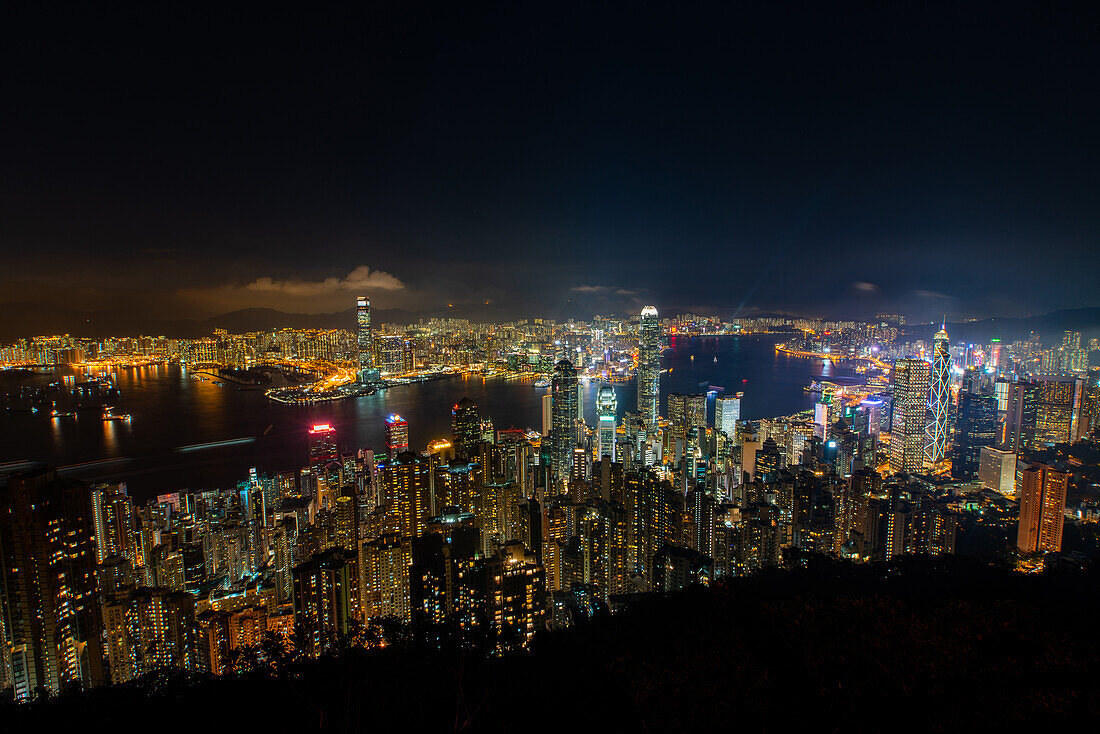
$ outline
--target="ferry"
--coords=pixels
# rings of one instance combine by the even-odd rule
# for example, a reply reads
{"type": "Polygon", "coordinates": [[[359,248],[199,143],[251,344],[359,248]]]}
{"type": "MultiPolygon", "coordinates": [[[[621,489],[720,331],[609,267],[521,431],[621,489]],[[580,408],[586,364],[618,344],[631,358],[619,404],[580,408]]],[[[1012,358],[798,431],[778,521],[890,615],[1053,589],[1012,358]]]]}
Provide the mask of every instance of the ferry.
{"type": "Polygon", "coordinates": [[[57,418],[76,417],[76,413],[72,411],[58,411],[57,409],[53,409],[51,412],[52,417],[57,418]]]}
{"type": "Polygon", "coordinates": [[[114,414],[111,408],[106,408],[103,412],[102,419],[105,421],[120,421],[129,422],[131,418],[130,414],[114,414]]]}
{"type": "Polygon", "coordinates": [[[551,386],[551,382],[550,379],[544,377],[539,379],[535,381],[533,386],[536,388],[546,388],[551,386]]]}

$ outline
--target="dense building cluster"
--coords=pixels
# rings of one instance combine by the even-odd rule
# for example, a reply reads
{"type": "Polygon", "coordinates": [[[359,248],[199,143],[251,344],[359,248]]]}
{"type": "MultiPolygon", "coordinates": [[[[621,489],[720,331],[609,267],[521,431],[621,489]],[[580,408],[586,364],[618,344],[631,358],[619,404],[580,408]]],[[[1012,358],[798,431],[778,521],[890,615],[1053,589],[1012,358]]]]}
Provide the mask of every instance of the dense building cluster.
{"type": "MultiPolygon", "coordinates": [[[[1098,424],[1096,379],[1078,368],[1079,335],[1066,334],[1057,372],[1044,372],[1047,358],[1013,347],[952,348],[945,328],[935,335],[926,360],[923,346],[889,365],[879,361],[863,386],[818,385],[815,409],[790,416],[745,421],[741,414],[742,393],[667,393],[661,416],[661,341],[673,330],[704,333],[731,327],[700,316],[661,321],[652,305],[631,319],[598,318],[583,327],[538,321],[484,328],[455,320],[433,320],[411,329],[371,328],[369,302],[360,298],[358,333],[281,331],[238,339],[222,332],[209,341],[215,361],[237,348],[347,358],[362,381],[443,355],[462,363],[494,361],[517,371],[550,372],[540,428],[498,430],[469,398],[453,404],[450,435],[411,447],[408,422],[396,414],[386,419],[384,448],[347,445],[332,424],[309,428],[301,460],[275,475],[255,470],[233,489],[174,493],[136,504],[123,484],[85,485],[41,465],[10,475],[0,491],[0,555],[4,581],[3,680],[19,701],[73,687],[125,682],[163,667],[226,674],[244,657],[291,644],[299,655],[316,655],[350,644],[378,644],[385,625],[401,625],[422,639],[497,652],[524,648],[540,628],[565,627],[613,610],[639,594],[672,591],[777,566],[789,548],[861,561],[885,561],[905,554],[954,554],[963,513],[997,500],[1019,502],[1016,543],[1023,554],[1060,550],[1068,484],[1066,467],[1028,460],[1029,452],[1086,437],[1098,424]],[[623,361],[637,385],[637,403],[620,414],[614,380],[623,361]],[[595,425],[585,424],[581,376],[600,376],[595,425]]],[[[894,350],[897,325],[757,319],[732,323],[737,331],[802,328],[792,352],[886,354],[894,350]]],[[[160,340],[119,342],[111,350],[174,348],[160,340]]],[[[61,340],[53,350],[90,348],[61,340]]]]}

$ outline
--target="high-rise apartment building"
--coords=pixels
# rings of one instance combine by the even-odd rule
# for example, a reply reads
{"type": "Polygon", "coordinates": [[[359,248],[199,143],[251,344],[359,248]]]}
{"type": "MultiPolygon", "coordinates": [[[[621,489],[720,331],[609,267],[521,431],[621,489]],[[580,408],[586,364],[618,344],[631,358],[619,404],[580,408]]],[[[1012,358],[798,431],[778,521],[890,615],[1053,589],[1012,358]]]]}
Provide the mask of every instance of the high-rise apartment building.
{"type": "Polygon", "coordinates": [[[16,701],[30,700],[40,688],[55,695],[70,684],[93,686],[106,682],[101,640],[102,618],[97,590],[95,532],[91,494],[87,486],[72,480],[60,479],[54,471],[41,466],[10,476],[0,491],[0,576],[3,592],[3,629],[16,701]]]}
{"type": "Polygon", "coordinates": [[[92,490],[92,507],[96,553],[96,562],[101,563],[109,556],[119,556],[133,561],[134,508],[129,498],[125,483],[96,485],[92,490]]]}
{"type": "Polygon", "coordinates": [[[411,538],[423,533],[427,522],[432,513],[431,494],[431,463],[425,458],[407,451],[381,465],[379,499],[383,515],[383,532],[411,538]]]}
{"type": "Polygon", "coordinates": [[[686,441],[689,433],[692,429],[706,426],[706,395],[701,393],[691,394],[669,393],[667,400],[667,412],[670,430],[675,438],[686,441]]]}
{"type": "Polygon", "coordinates": [[[293,593],[295,622],[305,630],[314,651],[319,651],[332,642],[336,635],[347,634],[356,609],[358,584],[355,556],[337,546],[317,555],[293,568],[293,593]]]}
{"type": "Polygon", "coordinates": [[[1024,553],[1061,551],[1068,475],[1049,466],[1041,464],[1033,464],[1020,473],[1018,493],[1020,509],[1017,546],[1024,553]]]}

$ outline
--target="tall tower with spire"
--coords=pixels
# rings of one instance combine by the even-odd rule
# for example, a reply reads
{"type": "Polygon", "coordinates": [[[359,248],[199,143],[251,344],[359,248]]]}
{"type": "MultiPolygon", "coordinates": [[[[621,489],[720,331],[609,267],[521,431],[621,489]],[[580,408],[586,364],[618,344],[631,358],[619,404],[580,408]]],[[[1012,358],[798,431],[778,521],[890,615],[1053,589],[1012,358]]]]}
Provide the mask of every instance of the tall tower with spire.
{"type": "Polygon", "coordinates": [[[926,428],[926,458],[928,462],[934,464],[943,460],[946,454],[948,434],[948,405],[950,397],[949,387],[951,378],[950,371],[949,337],[946,331],[945,318],[941,330],[934,335],[934,342],[929,407],[933,418],[926,428]]]}
{"type": "Polygon", "coordinates": [[[652,305],[643,307],[640,316],[638,362],[636,373],[637,389],[637,410],[650,433],[654,433],[657,427],[660,373],[660,343],[661,329],[657,309],[652,305]]]}

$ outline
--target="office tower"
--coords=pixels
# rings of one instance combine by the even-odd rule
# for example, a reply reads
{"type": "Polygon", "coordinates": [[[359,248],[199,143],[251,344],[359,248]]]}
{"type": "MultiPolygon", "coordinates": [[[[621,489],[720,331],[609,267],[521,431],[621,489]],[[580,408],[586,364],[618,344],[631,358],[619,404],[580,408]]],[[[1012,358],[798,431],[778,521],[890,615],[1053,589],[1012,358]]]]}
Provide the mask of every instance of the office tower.
{"type": "Polygon", "coordinates": [[[982,487],[998,492],[1006,496],[1015,496],[1015,481],[1017,458],[1017,453],[1004,451],[991,447],[982,447],[980,451],[978,479],[982,487]]]}
{"type": "Polygon", "coordinates": [[[376,381],[377,377],[374,362],[374,343],[371,328],[371,310],[369,298],[365,297],[357,297],[357,345],[358,367],[358,382],[365,383],[376,381]]]}
{"type": "Polygon", "coordinates": [[[188,593],[159,588],[140,588],[109,600],[103,605],[104,633],[111,684],[124,683],[156,670],[171,669],[197,671],[201,669],[198,631],[195,616],[195,597],[188,593]]]}
{"type": "Polygon", "coordinates": [[[778,446],[772,437],[768,437],[755,453],[753,479],[766,483],[773,481],[777,478],[778,472],[781,468],[782,460],[778,446]]]}
{"type": "Polygon", "coordinates": [[[91,491],[78,481],[59,479],[53,470],[40,466],[9,476],[6,487],[0,488],[0,557],[3,597],[3,632],[10,661],[10,674],[16,701],[27,701],[41,688],[55,695],[70,684],[92,686],[106,682],[100,639],[102,623],[96,576],[96,550],[91,491]]]}
{"type": "Polygon", "coordinates": [[[573,452],[577,439],[576,425],[577,373],[571,362],[562,359],[555,367],[552,379],[552,405],[551,458],[552,476],[555,482],[564,482],[570,477],[572,465],[573,452]]]}
{"type": "Polygon", "coordinates": [[[924,445],[930,381],[930,365],[919,358],[905,358],[896,360],[893,373],[893,409],[890,454],[890,469],[895,473],[911,473],[920,471],[923,467],[925,458],[924,445]]]}
{"type": "Polygon", "coordinates": [[[1015,383],[1006,383],[1004,403],[1006,407],[1002,438],[1000,448],[1017,454],[1033,446],[1035,438],[1036,418],[1036,408],[1038,396],[1038,384],[1026,382],[1015,383]]]}
{"type": "Polygon", "coordinates": [[[541,401],[542,417],[542,437],[549,437],[552,430],[552,395],[548,392],[542,396],[541,401]]]}
{"type": "Polygon", "coordinates": [[[92,507],[97,563],[102,563],[108,556],[119,556],[133,561],[134,508],[127,493],[126,484],[97,484],[92,490],[92,507]]]}
{"type": "Polygon", "coordinates": [[[951,364],[949,348],[949,338],[944,326],[935,334],[934,339],[930,398],[928,404],[932,412],[931,420],[926,429],[926,454],[929,462],[935,464],[945,460],[948,436],[948,408],[950,400],[951,364]]]}
{"type": "Polygon", "coordinates": [[[1044,464],[1035,463],[1021,472],[1018,494],[1020,509],[1017,546],[1024,553],[1061,551],[1066,495],[1069,475],[1044,464]]]}
{"type": "Polygon", "coordinates": [[[407,622],[410,618],[410,600],[409,571],[412,539],[394,534],[388,534],[362,544],[361,601],[364,618],[396,617],[407,622]]]}
{"type": "Polygon", "coordinates": [[[706,427],[706,394],[689,394],[669,393],[667,400],[667,410],[670,428],[672,435],[686,442],[688,434],[693,428],[706,427]]]}
{"type": "Polygon", "coordinates": [[[1078,378],[1043,375],[1039,378],[1035,402],[1035,425],[1034,448],[1053,446],[1060,443],[1072,443],[1077,437],[1077,428],[1083,395],[1084,381],[1078,378]]]}
{"type": "Polygon", "coordinates": [[[386,418],[386,430],[385,432],[388,455],[391,460],[395,458],[400,453],[407,452],[409,447],[408,424],[400,415],[392,414],[386,418]]]}
{"type": "Polygon", "coordinates": [[[616,459],[616,411],[617,403],[614,389],[609,383],[600,386],[597,396],[598,436],[597,460],[607,456],[613,463],[616,459]]]}
{"type": "Polygon", "coordinates": [[[660,367],[660,341],[661,329],[657,309],[653,306],[647,306],[642,309],[640,318],[638,362],[636,372],[637,396],[637,409],[649,432],[653,434],[657,431],[660,367]]]}
{"type": "Polygon", "coordinates": [[[414,537],[424,532],[428,518],[432,516],[431,493],[431,463],[425,458],[409,452],[400,454],[381,466],[379,500],[383,516],[383,532],[408,537],[414,537]]]}
{"type": "Polygon", "coordinates": [[[468,397],[464,397],[452,408],[452,444],[457,457],[463,459],[470,459],[476,452],[475,447],[480,442],[481,424],[481,418],[477,406],[468,397]]]}
{"type": "Polygon", "coordinates": [[[314,425],[308,430],[309,458],[309,465],[314,466],[321,466],[338,459],[337,440],[336,429],[327,423],[314,425]]]}
{"type": "Polygon", "coordinates": [[[997,402],[994,396],[962,392],[959,396],[959,405],[953,454],[951,476],[957,479],[972,479],[977,476],[980,464],[980,455],[983,448],[995,446],[996,440],[997,418],[997,402]]]}
{"type": "Polygon", "coordinates": [[[740,420],[741,403],[744,393],[739,391],[735,395],[718,397],[716,404],[715,429],[731,438],[735,437],[737,420],[740,420]]]}
{"type": "Polygon", "coordinates": [[[355,556],[342,548],[336,547],[315,555],[309,560],[295,566],[292,572],[294,589],[293,594],[295,622],[306,631],[312,651],[319,652],[331,645],[337,635],[346,635],[357,604],[356,594],[358,586],[355,556]]]}

